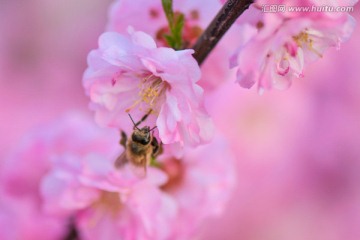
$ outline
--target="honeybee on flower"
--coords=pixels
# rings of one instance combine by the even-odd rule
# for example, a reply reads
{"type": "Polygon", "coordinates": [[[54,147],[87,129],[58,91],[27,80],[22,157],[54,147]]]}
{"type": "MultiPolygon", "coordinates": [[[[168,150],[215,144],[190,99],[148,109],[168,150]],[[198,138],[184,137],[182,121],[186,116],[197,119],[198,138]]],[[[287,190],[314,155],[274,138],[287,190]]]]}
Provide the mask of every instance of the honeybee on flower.
{"type": "Polygon", "coordinates": [[[189,49],[176,51],[172,48],[158,47],[153,39],[145,33],[129,28],[128,35],[123,35],[113,32],[107,32],[101,35],[99,41],[99,48],[90,52],[88,58],[88,68],[84,74],[83,82],[86,92],[90,96],[91,102],[90,106],[96,113],[96,120],[100,125],[118,128],[123,130],[131,127],[127,115],[130,114],[138,120],[151,110],[146,125],[157,126],[160,140],[165,144],[175,143],[185,146],[196,146],[211,139],[212,131],[212,122],[203,105],[203,90],[197,83],[201,74],[200,69],[196,61],[192,56],[194,51],[189,49]]]}
{"type": "Polygon", "coordinates": [[[151,112],[150,110],[141,120],[135,123],[130,114],[129,116],[134,125],[133,130],[134,130],[129,138],[127,136],[125,132],[121,131],[121,138],[120,143],[126,150],[116,159],[115,164],[116,168],[121,168],[128,164],[132,166],[134,172],[140,177],[146,177],[146,172],[147,166],[151,164],[151,159],[156,157],[160,152],[161,145],[159,143],[157,139],[153,134],[153,132],[156,126],[150,129],[149,125],[141,128],[137,127],[145,120],[151,112]]]}

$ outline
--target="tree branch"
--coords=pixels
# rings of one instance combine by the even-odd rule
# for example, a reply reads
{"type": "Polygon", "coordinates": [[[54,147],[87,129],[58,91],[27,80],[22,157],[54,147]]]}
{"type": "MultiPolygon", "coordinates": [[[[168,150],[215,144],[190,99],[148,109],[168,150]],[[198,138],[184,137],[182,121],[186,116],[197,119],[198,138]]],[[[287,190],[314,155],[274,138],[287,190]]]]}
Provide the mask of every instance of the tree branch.
{"type": "Polygon", "coordinates": [[[239,16],[246,10],[253,1],[254,0],[228,0],[221,9],[207,28],[199,38],[193,47],[195,51],[193,55],[197,61],[200,66],[208,55],[239,16]]]}

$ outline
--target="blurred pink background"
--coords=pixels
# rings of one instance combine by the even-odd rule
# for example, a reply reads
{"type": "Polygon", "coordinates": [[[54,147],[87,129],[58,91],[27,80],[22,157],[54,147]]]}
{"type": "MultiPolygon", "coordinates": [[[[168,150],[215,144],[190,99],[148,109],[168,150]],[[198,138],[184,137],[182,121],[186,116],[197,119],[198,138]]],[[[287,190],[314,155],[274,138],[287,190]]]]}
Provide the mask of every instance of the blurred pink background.
{"type": "MultiPolygon", "coordinates": [[[[254,89],[249,91],[236,86],[230,81],[208,98],[208,108],[221,132],[228,137],[237,156],[238,178],[237,188],[222,217],[209,220],[203,227],[204,239],[289,240],[353,240],[360,239],[360,85],[359,81],[360,44],[360,29],[357,25],[351,39],[343,45],[340,51],[332,49],[326,52],[325,57],[306,69],[304,79],[296,80],[289,90],[267,92],[260,97],[254,89]]],[[[0,159],[4,158],[28,130],[58,117],[68,110],[87,111],[87,100],[81,85],[82,74],[86,66],[86,56],[89,50],[96,47],[98,37],[105,28],[108,6],[112,1],[27,0],[10,0],[0,2],[0,153],[0,159]]],[[[360,10],[357,6],[353,15],[360,21],[360,10]]]]}

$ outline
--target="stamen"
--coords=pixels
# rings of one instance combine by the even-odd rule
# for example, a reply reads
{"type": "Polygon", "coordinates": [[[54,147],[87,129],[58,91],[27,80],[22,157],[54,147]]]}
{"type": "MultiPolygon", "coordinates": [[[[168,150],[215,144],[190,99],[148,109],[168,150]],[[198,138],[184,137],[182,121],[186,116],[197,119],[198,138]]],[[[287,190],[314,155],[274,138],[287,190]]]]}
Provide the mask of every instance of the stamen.
{"type": "Polygon", "coordinates": [[[301,47],[304,45],[308,47],[308,49],[317,55],[321,58],[323,57],[321,53],[316,49],[315,49],[313,45],[314,43],[313,39],[310,36],[306,31],[303,31],[298,34],[299,35],[293,36],[293,38],[294,40],[299,47],[301,47]]]}
{"type": "Polygon", "coordinates": [[[156,106],[158,98],[163,94],[166,88],[166,83],[160,78],[151,74],[149,75],[148,75],[142,79],[139,85],[140,90],[138,94],[139,98],[128,108],[127,107],[126,112],[129,112],[140,104],[139,109],[142,110],[143,108],[142,103],[145,103],[146,107],[145,110],[152,109],[156,109],[156,106]]]}
{"type": "Polygon", "coordinates": [[[139,99],[133,103],[130,107],[125,110],[126,112],[127,113],[128,113],[135,107],[140,103],[141,103],[141,99],[139,99]]]}

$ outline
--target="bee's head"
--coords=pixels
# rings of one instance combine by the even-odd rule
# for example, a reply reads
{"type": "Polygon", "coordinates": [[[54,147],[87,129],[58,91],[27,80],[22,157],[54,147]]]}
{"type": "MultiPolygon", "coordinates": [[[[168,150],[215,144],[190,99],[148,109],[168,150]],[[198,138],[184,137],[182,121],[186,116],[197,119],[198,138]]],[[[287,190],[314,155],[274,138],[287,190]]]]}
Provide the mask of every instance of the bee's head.
{"type": "Polygon", "coordinates": [[[153,131],[156,127],[156,126],[151,129],[150,128],[149,126],[145,126],[142,128],[141,129],[137,127],[143,120],[141,120],[137,123],[134,122],[130,114],[129,115],[129,116],[134,125],[134,131],[132,135],[132,140],[135,142],[145,145],[149,144],[151,140],[151,131],[153,131]]]}
{"type": "Polygon", "coordinates": [[[144,145],[146,145],[150,143],[151,139],[150,132],[150,127],[148,126],[146,126],[140,129],[138,128],[137,127],[134,131],[132,135],[132,140],[135,142],[140,143],[144,145]]]}

